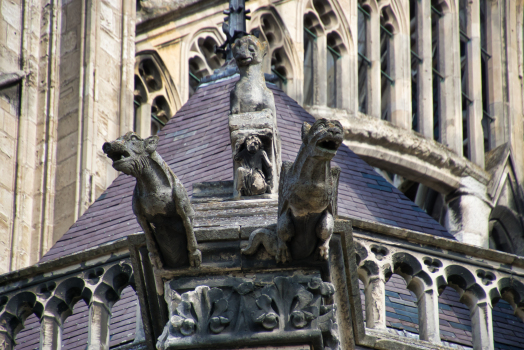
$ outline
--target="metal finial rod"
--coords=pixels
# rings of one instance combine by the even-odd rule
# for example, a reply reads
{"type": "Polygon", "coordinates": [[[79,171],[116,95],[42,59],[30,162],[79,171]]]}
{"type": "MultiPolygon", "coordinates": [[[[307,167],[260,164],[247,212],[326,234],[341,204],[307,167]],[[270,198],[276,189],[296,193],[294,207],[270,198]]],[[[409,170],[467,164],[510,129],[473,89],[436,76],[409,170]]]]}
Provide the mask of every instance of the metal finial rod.
{"type": "Polygon", "coordinates": [[[221,53],[226,60],[228,61],[233,58],[232,51],[232,46],[235,40],[247,34],[246,29],[246,20],[251,18],[246,14],[250,13],[250,10],[246,10],[245,5],[245,0],[229,0],[229,9],[224,11],[224,14],[229,17],[224,18],[222,29],[227,38],[225,43],[220,46],[215,48],[215,53],[221,53]]]}

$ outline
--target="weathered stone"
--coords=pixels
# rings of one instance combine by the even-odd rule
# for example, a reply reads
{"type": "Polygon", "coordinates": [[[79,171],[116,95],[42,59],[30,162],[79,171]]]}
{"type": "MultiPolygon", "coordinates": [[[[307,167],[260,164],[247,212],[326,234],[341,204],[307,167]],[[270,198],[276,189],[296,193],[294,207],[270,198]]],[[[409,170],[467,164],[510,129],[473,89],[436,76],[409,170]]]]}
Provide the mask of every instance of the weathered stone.
{"type": "Polygon", "coordinates": [[[246,196],[258,195],[271,192],[272,184],[272,165],[265,151],[262,143],[259,137],[255,135],[249,135],[240,146],[234,158],[239,165],[236,169],[236,189],[239,194],[246,196]]]}
{"type": "Polygon", "coordinates": [[[113,160],[113,167],[117,170],[136,178],[137,182],[133,196],[133,211],[146,235],[149,250],[153,264],[158,269],[165,267],[177,267],[189,263],[192,267],[201,265],[201,252],[197,248],[197,242],[194,234],[192,221],[194,212],[184,187],[169,167],[156,151],[159,136],[152,136],[144,140],[135,133],[129,132],[120,138],[112,142],[104,144],[103,149],[107,156],[113,160]]]}
{"type": "Polygon", "coordinates": [[[174,280],[165,284],[165,297],[169,310],[169,321],[157,343],[157,349],[167,349],[184,348],[188,342],[204,346],[210,342],[227,346],[251,338],[250,344],[257,346],[274,343],[282,339],[294,339],[293,343],[307,343],[316,338],[315,344],[323,344],[322,349],[339,349],[337,340],[332,337],[332,328],[336,329],[335,307],[332,303],[332,296],[335,290],[332,284],[324,282],[319,277],[299,275],[292,277],[275,277],[261,274],[255,280],[247,278],[219,278],[209,281],[214,286],[199,285],[193,290],[180,294],[176,291],[176,284],[190,285],[182,280],[174,280]],[[320,339],[316,330],[320,330],[323,335],[320,339]]]}
{"type": "Polygon", "coordinates": [[[235,87],[230,94],[231,99],[230,108],[231,114],[239,114],[248,112],[261,111],[265,109],[269,109],[275,117],[276,112],[273,94],[266,86],[262,65],[263,60],[268,50],[268,44],[259,40],[258,38],[252,35],[247,35],[236,41],[233,50],[233,54],[240,72],[240,80],[236,83],[235,87]]]}
{"type": "Polygon", "coordinates": [[[343,128],[339,122],[319,119],[312,126],[305,122],[302,128],[302,137],[303,143],[294,162],[283,162],[279,186],[279,198],[278,221],[276,233],[268,229],[260,229],[252,232],[250,238],[250,245],[243,250],[243,254],[253,254],[260,244],[264,244],[269,253],[276,257],[277,262],[285,262],[294,259],[306,259],[318,248],[318,258],[327,259],[329,248],[329,242],[334,226],[334,216],[337,212],[338,181],[340,174],[340,167],[331,168],[330,162],[342,142],[343,128]]]}

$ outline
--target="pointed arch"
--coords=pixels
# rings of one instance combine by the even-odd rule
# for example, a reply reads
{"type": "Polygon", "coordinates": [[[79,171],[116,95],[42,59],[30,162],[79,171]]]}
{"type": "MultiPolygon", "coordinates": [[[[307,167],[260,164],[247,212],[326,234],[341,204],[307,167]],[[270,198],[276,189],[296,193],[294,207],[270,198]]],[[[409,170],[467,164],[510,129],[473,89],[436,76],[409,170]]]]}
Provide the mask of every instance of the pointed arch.
{"type": "Polygon", "coordinates": [[[190,97],[195,91],[200,82],[200,80],[206,76],[213,74],[214,70],[220,68],[225,62],[223,58],[218,54],[214,52],[215,46],[220,46],[225,39],[225,37],[217,27],[206,27],[199,30],[193,34],[188,42],[185,62],[188,62],[187,85],[188,97],[190,97]]]}
{"type": "Polygon", "coordinates": [[[143,137],[147,137],[158,132],[170,119],[181,106],[181,101],[179,92],[161,58],[155,50],[145,50],[137,53],[135,59],[134,116],[134,130],[143,137]]]}
{"type": "Polygon", "coordinates": [[[280,85],[285,92],[292,98],[297,99],[297,87],[301,87],[300,70],[302,63],[294,47],[293,41],[284,21],[274,6],[264,6],[255,10],[252,16],[252,20],[248,22],[249,27],[248,31],[252,34],[255,30],[259,30],[263,39],[267,40],[269,46],[268,59],[264,63],[264,72],[276,74],[280,79],[280,85]]]}

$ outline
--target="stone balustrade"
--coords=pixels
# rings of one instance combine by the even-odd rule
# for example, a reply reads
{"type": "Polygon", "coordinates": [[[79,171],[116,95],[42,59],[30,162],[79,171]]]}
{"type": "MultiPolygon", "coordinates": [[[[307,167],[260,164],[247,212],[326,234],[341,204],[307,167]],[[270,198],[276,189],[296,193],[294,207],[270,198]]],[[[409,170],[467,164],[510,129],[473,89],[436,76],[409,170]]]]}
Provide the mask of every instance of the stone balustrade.
{"type": "MultiPolygon", "coordinates": [[[[355,231],[354,236],[355,255],[358,268],[358,278],[364,283],[364,309],[366,320],[366,334],[375,334],[386,331],[386,283],[394,273],[404,277],[408,289],[416,295],[419,325],[419,339],[429,342],[433,345],[442,345],[439,330],[439,309],[438,296],[447,288],[452,288],[458,292],[460,299],[470,310],[473,349],[494,349],[492,309],[501,298],[506,301],[513,307],[515,315],[524,320],[524,268],[515,264],[509,265],[481,257],[483,252],[479,250],[477,256],[471,256],[450,250],[386,239],[382,236],[375,236],[355,231]]],[[[457,247],[464,244],[456,243],[457,247]]]]}
{"type": "Polygon", "coordinates": [[[8,350],[14,349],[16,336],[24,327],[24,322],[31,314],[35,314],[40,320],[40,349],[51,350],[61,349],[61,329],[64,322],[73,312],[73,307],[79,300],[83,299],[89,307],[88,336],[88,349],[109,349],[109,328],[111,316],[111,308],[119,299],[124,288],[135,283],[130,257],[119,260],[81,268],[69,274],[66,268],[50,270],[33,278],[23,279],[18,282],[0,288],[0,348],[8,350]]]}

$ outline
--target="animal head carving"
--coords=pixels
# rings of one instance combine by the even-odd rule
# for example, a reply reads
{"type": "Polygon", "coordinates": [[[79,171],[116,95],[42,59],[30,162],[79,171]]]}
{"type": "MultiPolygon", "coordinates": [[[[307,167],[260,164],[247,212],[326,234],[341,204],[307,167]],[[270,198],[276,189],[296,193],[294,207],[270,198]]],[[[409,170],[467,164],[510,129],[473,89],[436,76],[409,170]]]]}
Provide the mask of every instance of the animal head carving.
{"type": "Polygon", "coordinates": [[[262,63],[263,59],[268,51],[268,46],[267,42],[263,42],[256,37],[252,35],[248,35],[236,40],[233,49],[233,55],[235,59],[238,66],[245,66],[254,65],[262,63]]]}
{"type": "Polygon", "coordinates": [[[263,146],[261,141],[259,137],[255,135],[250,135],[246,138],[245,142],[246,148],[248,152],[253,154],[257,152],[261,149],[263,149],[263,146]]]}
{"type": "Polygon", "coordinates": [[[115,170],[120,171],[128,175],[137,176],[144,165],[144,157],[150,157],[156,150],[159,139],[156,135],[143,139],[137,134],[133,132],[129,132],[112,142],[105,142],[102,149],[106,155],[114,161],[112,165],[115,170]]]}
{"type": "Polygon", "coordinates": [[[335,156],[338,149],[343,140],[343,128],[340,122],[333,120],[322,119],[317,120],[311,125],[305,121],[302,127],[302,140],[305,146],[310,148],[311,156],[330,160],[335,156]]]}

